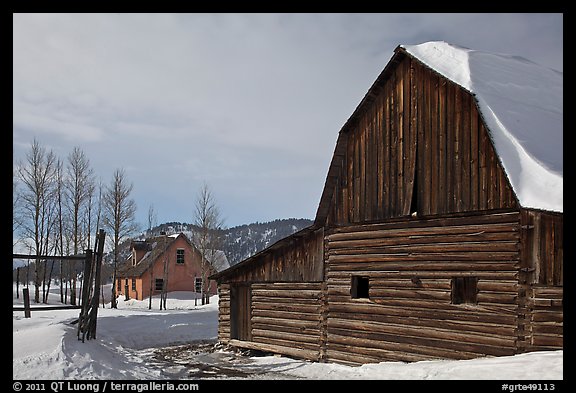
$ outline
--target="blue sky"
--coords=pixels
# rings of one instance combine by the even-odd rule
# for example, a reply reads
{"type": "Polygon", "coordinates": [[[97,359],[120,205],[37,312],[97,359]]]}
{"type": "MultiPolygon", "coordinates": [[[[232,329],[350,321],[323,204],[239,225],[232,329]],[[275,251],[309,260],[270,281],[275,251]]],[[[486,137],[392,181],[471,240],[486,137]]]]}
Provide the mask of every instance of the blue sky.
{"type": "Polygon", "coordinates": [[[128,179],[134,184],[133,196],[138,206],[137,220],[144,225],[149,205],[154,204],[159,223],[169,221],[193,222],[193,203],[203,182],[211,187],[227,226],[289,217],[314,218],[339,131],[399,45],[441,40],[473,49],[517,55],[563,72],[563,14],[13,14],[13,141],[14,163],[26,154],[34,137],[64,159],[76,145],[84,150],[94,170],[104,183],[109,183],[116,168],[124,168],[128,179]]]}

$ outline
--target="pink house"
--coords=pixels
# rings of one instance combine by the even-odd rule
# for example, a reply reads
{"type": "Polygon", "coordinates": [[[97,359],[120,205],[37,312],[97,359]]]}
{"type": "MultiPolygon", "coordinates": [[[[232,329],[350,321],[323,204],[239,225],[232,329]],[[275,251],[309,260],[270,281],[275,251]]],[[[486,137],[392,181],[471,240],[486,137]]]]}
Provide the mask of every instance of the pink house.
{"type": "MultiPolygon", "coordinates": [[[[202,258],[200,253],[183,233],[171,235],[163,235],[139,241],[131,241],[131,253],[128,259],[118,272],[117,279],[117,293],[139,300],[143,300],[149,297],[150,293],[153,295],[160,294],[166,280],[168,292],[177,291],[185,291],[196,292],[200,298],[202,287],[202,258]],[[163,273],[166,265],[167,274],[163,273]]],[[[205,259],[205,266],[207,270],[204,277],[207,277],[216,272],[205,259]]],[[[216,294],[216,283],[210,280],[208,290],[210,295],[216,294]]]]}

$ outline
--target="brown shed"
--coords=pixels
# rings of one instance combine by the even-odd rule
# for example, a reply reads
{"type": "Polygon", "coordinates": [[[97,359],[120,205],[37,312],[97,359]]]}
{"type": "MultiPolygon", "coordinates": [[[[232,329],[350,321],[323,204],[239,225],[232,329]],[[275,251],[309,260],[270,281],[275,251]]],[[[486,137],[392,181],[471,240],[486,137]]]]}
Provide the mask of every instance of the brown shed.
{"type": "Polygon", "coordinates": [[[321,361],[334,361],[354,364],[385,361],[413,361],[442,358],[465,359],[488,355],[501,356],[536,350],[562,349],[563,341],[562,74],[516,57],[473,51],[440,42],[399,47],[347,122],[341,129],[313,225],[282,240],[237,265],[212,276],[219,283],[219,340],[224,343],[321,361]],[[539,102],[530,101],[530,89],[538,89],[539,102]]]}

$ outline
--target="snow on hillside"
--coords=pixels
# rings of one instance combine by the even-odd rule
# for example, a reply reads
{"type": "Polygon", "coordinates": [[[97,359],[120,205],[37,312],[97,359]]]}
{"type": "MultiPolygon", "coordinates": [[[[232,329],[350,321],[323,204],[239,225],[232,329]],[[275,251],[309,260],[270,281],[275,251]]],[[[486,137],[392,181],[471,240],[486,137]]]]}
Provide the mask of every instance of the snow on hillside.
{"type": "Polygon", "coordinates": [[[158,299],[153,299],[153,309],[148,311],[148,301],[119,301],[118,309],[100,308],[98,316],[97,338],[83,343],[77,339],[77,325],[70,324],[78,317],[78,310],[32,311],[32,318],[23,318],[23,312],[13,311],[13,379],[44,379],[49,380],[82,379],[88,380],[181,379],[194,375],[196,379],[313,379],[317,380],[346,379],[418,380],[431,379],[455,380],[474,379],[507,380],[557,380],[563,378],[563,351],[537,352],[507,357],[480,358],[462,361],[437,360],[411,363],[387,362],[354,367],[337,364],[315,363],[276,356],[237,356],[228,349],[216,347],[211,354],[177,347],[172,353],[189,356],[183,361],[169,363],[159,358],[157,351],[162,347],[209,341],[212,348],[217,337],[218,303],[217,296],[212,297],[209,305],[197,306],[186,292],[170,293],[167,303],[168,310],[159,310],[158,299]],[[216,371],[209,373],[191,374],[193,370],[209,368],[216,371]]]}
{"type": "Polygon", "coordinates": [[[497,152],[520,203],[524,207],[563,212],[563,76],[561,72],[540,66],[521,57],[473,50],[438,41],[414,45],[403,45],[406,51],[436,71],[474,94],[478,102],[480,111],[487,124],[497,152]]]}

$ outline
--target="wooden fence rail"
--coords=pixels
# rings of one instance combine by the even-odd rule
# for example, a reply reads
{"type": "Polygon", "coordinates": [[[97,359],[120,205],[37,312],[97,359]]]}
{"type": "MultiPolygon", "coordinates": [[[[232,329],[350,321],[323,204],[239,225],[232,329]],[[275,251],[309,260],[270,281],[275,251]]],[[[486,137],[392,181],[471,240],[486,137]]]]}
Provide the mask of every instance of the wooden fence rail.
{"type": "Polygon", "coordinates": [[[23,288],[24,306],[13,306],[13,311],[24,311],[25,318],[31,318],[31,311],[65,310],[72,309],[81,309],[78,321],[78,339],[84,341],[86,337],[89,340],[96,337],[96,323],[98,308],[98,303],[100,291],[101,267],[102,263],[105,237],[105,233],[101,228],[96,237],[95,252],[89,249],[86,250],[84,255],[66,256],[31,255],[23,254],[13,254],[13,259],[57,260],[78,261],[84,261],[84,270],[83,281],[80,305],[40,306],[30,307],[29,288],[23,288]]]}

